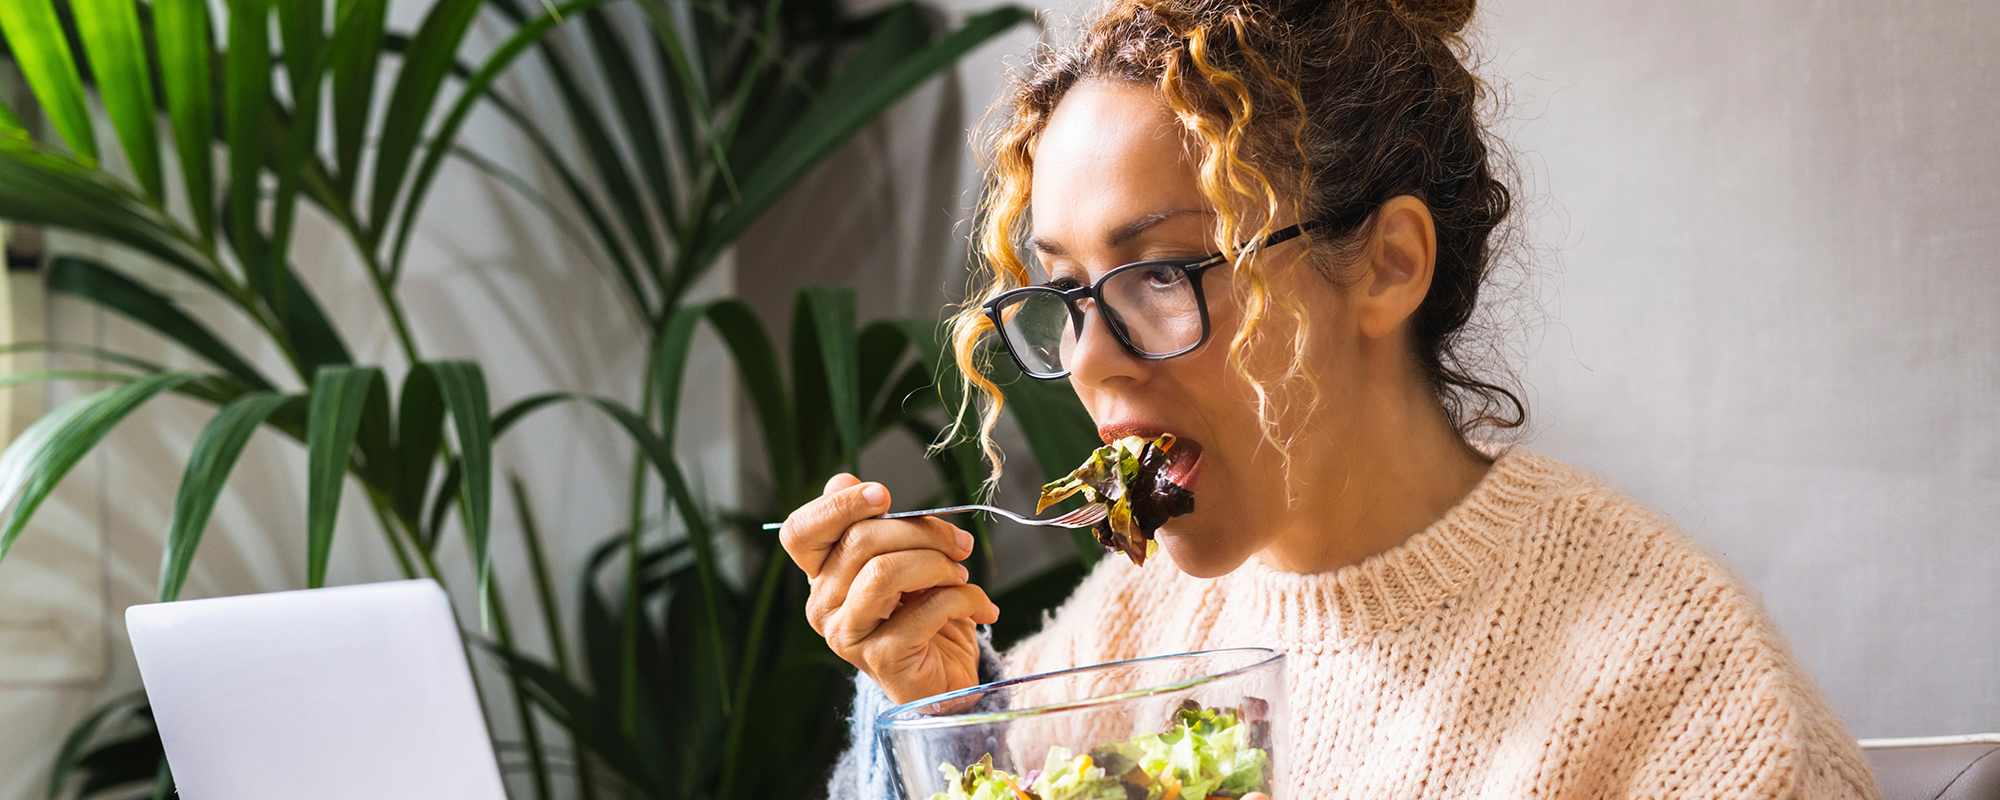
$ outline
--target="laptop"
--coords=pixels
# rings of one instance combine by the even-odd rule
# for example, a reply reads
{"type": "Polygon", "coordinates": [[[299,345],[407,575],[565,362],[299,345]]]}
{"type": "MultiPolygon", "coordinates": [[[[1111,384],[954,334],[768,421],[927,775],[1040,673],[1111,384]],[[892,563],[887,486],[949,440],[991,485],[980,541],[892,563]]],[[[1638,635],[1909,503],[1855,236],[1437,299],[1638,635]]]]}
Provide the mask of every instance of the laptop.
{"type": "Polygon", "coordinates": [[[134,606],[126,614],[131,640],[180,797],[189,800],[297,800],[342,799],[505,800],[506,796],[449,600],[435,581],[416,580],[134,606]]]}

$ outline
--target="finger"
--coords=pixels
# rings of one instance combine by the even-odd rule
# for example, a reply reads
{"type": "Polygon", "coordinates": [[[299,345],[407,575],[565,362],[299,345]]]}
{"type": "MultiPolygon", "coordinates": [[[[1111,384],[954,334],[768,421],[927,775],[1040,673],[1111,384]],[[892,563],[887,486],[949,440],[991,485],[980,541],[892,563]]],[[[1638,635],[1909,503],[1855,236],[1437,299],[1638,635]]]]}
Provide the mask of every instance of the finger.
{"type": "Polygon", "coordinates": [[[828,583],[830,588],[844,595],[846,587],[869,561],[884,554],[908,550],[934,550],[955,561],[964,559],[971,554],[973,540],[970,534],[934,517],[898,520],[866,520],[850,527],[847,532],[831,549],[814,579],[815,583],[828,583]]]}
{"type": "MultiPolygon", "coordinates": [[[[838,607],[851,628],[867,628],[871,630],[895,612],[904,595],[941,586],[962,586],[970,577],[965,566],[933,550],[897,550],[869,559],[843,596],[835,599],[831,587],[826,594],[826,601],[838,607]]],[[[869,633],[859,632],[852,637],[857,642],[869,633]]]]}
{"type": "Polygon", "coordinates": [[[889,656],[897,652],[906,652],[910,643],[926,642],[936,636],[955,620],[967,620],[979,624],[992,624],[998,620],[999,611],[980,586],[970,584],[940,587],[925,592],[896,611],[893,616],[876,627],[863,643],[864,656],[875,655],[889,656]]]}
{"type": "Polygon", "coordinates": [[[810,578],[818,576],[827,553],[854,523],[886,512],[892,499],[888,491],[881,483],[854,484],[822,496],[793,511],[780,530],[780,542],[788,554],[810,578]]]}
{"type": "Polygon", "coordinates": [[[860,480],[850,473],[842,472],[829,479],[823,490],[822,495],[833,493],[860,484],[860,480]]]}
{"type": "Polygon", "coordinates": [[[837,652],[845,652],[855,646],[895,611],[904,596],[940,586],[961,585],[970,577],[965,567],[934,550],[918,549],[893,552],[876,557],[863,566],[853,582],[839,582],[824,578],[814,581],[806,606],[808,620],[837,652]]]}
{"type": "Polygon", "coordinates": [[[808,602],[809,617],[817,613],[825,622],[822,633],[837,652],[852,649],[895,613],[905,594],[916,593],[935,588],[964,585],[969,577],[965,567],[933,550],[909,550],[885,554],[867,562],[843,598],[836,600],[830,592],[815,592],[808,602]]]}
{"type": "MultiPolygon", "coordinates": [[[[945,552],[936,546],[939,541],[949,542],[949,548],[958,548],[954,530],[932,518],[897,520],[865,520],[850,527],[825,560],[816,576],[809,578],[810,592],[806,604],[806,614],[814,629],[826,637],[833,628],[832,618],[840,614],[854,592],[880,592],[883,585],[907,586],[906,591],[915,592],[945,583],[965,582],[966,569],[943,567],[970,553],[945,552]],[[867,586],[857,589],[854,584],[871,562],[876,562],[867,586]]],[[[895,602],[885,601],[886,608],[877,608],[878,604],[866,606],[878,621],[894,610],[895,602]]],[[[874,626],[870,621],[854,638],[858,639],[874,626]]]]}

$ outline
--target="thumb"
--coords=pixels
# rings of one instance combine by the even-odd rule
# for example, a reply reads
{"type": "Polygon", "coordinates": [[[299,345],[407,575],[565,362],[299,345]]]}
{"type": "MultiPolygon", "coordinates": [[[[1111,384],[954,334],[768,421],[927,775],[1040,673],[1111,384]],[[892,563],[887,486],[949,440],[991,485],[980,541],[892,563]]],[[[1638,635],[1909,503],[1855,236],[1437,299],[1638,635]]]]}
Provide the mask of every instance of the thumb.
{"type": "Polygon", "coordinates": [[[832,477],[824,487],[823,494],[831,494],[859,484],[860,480],[852,474],[843,472],[832,477]]]}

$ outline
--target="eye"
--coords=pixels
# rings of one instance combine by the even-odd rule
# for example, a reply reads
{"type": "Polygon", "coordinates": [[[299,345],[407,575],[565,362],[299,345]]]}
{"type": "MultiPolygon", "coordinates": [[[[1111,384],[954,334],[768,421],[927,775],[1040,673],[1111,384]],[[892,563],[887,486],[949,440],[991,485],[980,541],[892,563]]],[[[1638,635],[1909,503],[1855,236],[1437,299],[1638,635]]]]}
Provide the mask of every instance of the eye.
{"type": "Polygon", "coordinates": [[[1062,291],[1069,291],[1084,285],[1074,277],[1065,275],[1055,277],[1042,285],[1062,291]]]}
{"type": "Polygon", "coordinates": [[[1149,283],[1157,287],[1166,287],[1178,283],[1183,277],[1182,271],[1177,265],[1163,264],[1151,265],[1144,270],[1145,276],[1149,283]]]}

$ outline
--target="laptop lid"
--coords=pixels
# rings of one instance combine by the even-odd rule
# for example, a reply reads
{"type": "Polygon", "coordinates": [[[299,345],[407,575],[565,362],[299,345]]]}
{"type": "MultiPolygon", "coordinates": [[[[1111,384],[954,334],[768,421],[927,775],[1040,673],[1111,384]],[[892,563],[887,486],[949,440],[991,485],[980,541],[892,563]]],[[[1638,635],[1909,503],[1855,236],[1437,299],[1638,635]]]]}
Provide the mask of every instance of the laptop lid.
{"type": "Polygon", "coordinates": [[[134,606],[125,614],[137,660],[180,797],[190,800],[301,800],[369,798],[444,800],[502,800],[506,797],[448,597],[435,582],[407,581],[134,606]]]}

